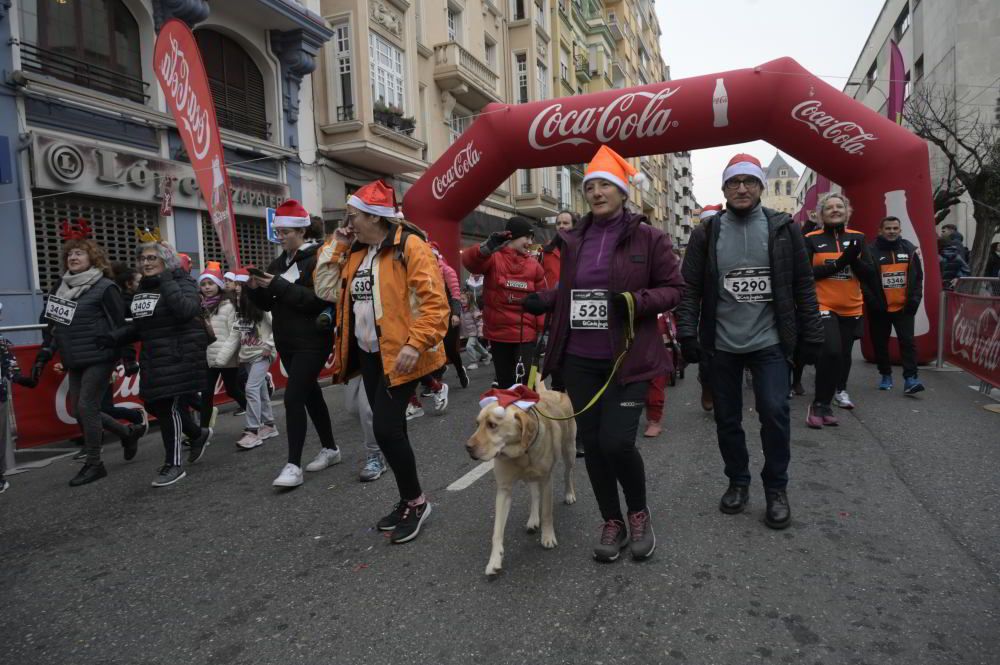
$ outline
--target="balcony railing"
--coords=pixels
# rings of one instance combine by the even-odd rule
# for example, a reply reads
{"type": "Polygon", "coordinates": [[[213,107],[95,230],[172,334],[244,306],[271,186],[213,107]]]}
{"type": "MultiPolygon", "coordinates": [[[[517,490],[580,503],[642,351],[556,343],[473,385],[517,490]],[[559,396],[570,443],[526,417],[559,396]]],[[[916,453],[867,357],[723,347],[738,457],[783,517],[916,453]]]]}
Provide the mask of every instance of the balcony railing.
{"type": "Polygon", "coordinates": [[[33,44],[22,42],[20,48],[22,65],[25,70],[42,74],[105,93],[126,98],[139,103],[144,103],[150,98],[147,92],[149,84],[140,79],[128,76],[118,71],[88,62],[54,51],[40,48],[33,44]]]}
{"type": "Polygon", "coordinates": [[[342,106],[338,106],[336,110],[336,116],[337,122],[342,122],[355,120],[356,117],[354,105],[344,105],[342,106]]]}
{"type": "Polygon", "coordinates": [[[488,103],[500,100],[497,90],[498,76],[489,65],[481,61],[457,42],[452,41],[434,45],[435,61],[434,78],[442,88],[451,91],[464,106],[477,110],[488,103]]]}

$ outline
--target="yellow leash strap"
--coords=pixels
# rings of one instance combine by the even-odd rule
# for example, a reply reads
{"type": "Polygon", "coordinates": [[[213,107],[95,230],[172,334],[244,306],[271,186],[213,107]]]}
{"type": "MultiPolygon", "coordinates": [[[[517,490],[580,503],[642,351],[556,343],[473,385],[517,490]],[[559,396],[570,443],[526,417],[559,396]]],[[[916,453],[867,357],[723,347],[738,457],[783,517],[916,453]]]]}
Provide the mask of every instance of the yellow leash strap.
{"type": "MultiPolygon", "coordinates": [[[[634,296],[629,292],[624,292],[628,313],[625,324],[625,342],[623,351],[617,357],[608,379],[600,389],[581,410],[568,416],[562,417],[550,416],[536,406],[534,410],[544,418],[556,421],[563,421],[575,418],[592,408],[600,399],[612,381],[626,355],[630,348],[635,336],[635,303],[634,296]]],[[[536,374],[537,368],[532,366],[532,374],[536,374]]],[[[529,387],[534,384],[529,383],[529,387]]]]}

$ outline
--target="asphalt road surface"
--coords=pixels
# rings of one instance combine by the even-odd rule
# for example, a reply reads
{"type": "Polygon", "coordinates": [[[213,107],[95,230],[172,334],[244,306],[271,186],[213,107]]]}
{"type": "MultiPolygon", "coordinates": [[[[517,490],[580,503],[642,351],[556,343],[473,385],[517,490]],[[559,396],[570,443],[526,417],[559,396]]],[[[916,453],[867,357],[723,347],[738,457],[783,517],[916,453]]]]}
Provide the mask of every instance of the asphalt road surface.
{"type": "MultiPolygon", "coordinates": [[[[875,369],[856,362],[850,392],[859,406],[836,427],[817,432],[804,428],[805,396],[793,400],[793,454],[789,495],[795,524],[782,533],[764,527],[761,486],[754,484],[747,513],[727,517],[716,506],[725,485],[711,418],[698,407],[698,384],[692,374],[668,392],[664,434],[641,442],[658,545],[651,561],[598,564],[590,557],[600,521],[582,462],[576,469],[579,502],[555,507],[558,548],[546,550],[522,528],[527,518],[527,488],[517,487],[507,533],[503,574],[486,579],[495,486],[490,472],[459,491],[445,489],[479,465],[462,450],[492,372],[481,368],[466,391],[453,386],[448,414],[411,421],[410,430],[424,487],[435,506],[418,540],[395,547],[372,526],[397,500],[391,473],[368,485],[356,480],[362,455],[357,424],[343,411],[339,386],[326,389],[345,462],[308,477],[300,489],[278,492],[270,485],[286,459],[283,436],[249,452],[236,452],[243,417],[222,413],[212,447],[182,482],[165,489],[149,487],[163,455],[157,432],[144,439],[136,460],[126,463],[116,442],[104,447],[110,477],[82,488],[67,487],[78,466],[67,459],[11,478],[12,488],[0,498],[0,663],[13,665],[314,663],[415,664],[633,663],[1000,664],[1000,489],[1000,417],[980,408],[987,399],[968,388],[971,378],[961,373],[922,373],[929,390],[916,399],[875,391],[875,369]]],[[[755,414],[747,408],[753,465],[760,468],[755,414]]],[[[313,435],[306,448],[307,462],[319,447],[313,435]]]]}

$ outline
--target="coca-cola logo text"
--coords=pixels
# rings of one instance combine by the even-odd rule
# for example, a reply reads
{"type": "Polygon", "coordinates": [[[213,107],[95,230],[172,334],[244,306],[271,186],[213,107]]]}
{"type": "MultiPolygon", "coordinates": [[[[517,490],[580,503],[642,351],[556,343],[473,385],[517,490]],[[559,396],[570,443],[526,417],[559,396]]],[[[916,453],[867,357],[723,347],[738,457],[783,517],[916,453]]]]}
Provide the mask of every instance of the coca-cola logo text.
{"type": "MultiPolygon", "coordinates": [[[[995,372],[1000,365],[1000,310],[995,306],[986,305],[976,316],[975,312],[970,316],[966,316],[966,302],[962,302],[953,320],[951,332],[950,354],[960,357],[987,372],[995,372]]],[[[979,307],[969,307],[974,310],[979,307]]]]}
{"type": "Polygon", "coordinates": [[[679,123],[670,121],[671,108],[666,108],[666,100],[680,89],[666,87],[655,93],[641,91],[628,93],[620,96],[605,106],[576,109],[563,113],[563,104],[559,103],[546,107],[532,121],[529,133],[529,143],[535,150],[547,150],[561,145],[604,144],[614,141],[626,141],[634,137],[639,139],[659,137],[679,123]]]}
{"type": "Polygon", "coordinates": [[[166,84],[166,90],[182,121],[182,129],[189,135],[193,149],[192,158],[203,160],[210,150],[212,137],[210,116],[208,110],[211,106],[211,99],[201,101],[190,86],[190,68],[188,60],[176,39],[170,36],[170,49],[164,54],[160,64],[160,72],[162,79],[166,84]]]}
{"type": "Polygon", "coordinates": [[[790,114],[793,119],[806,125],[820,136],[830,141],[844,151],[852,155],[862,155],[867,142],[877,140],[874,134],[868,133],[858,124],[850,121],[842,121],[822,110],[822,102],[818,100],[807,100],[795,106],[790,114]]]}
{"type": "Polygon", "coordinates": [[[471,142],[456,154],[452,164],[443,175],[435,176],[432,181],[432,193],[435,198],[440,200],[466,175],[479,163],[482,154],[474,148],[474,144],[471,142]]]}

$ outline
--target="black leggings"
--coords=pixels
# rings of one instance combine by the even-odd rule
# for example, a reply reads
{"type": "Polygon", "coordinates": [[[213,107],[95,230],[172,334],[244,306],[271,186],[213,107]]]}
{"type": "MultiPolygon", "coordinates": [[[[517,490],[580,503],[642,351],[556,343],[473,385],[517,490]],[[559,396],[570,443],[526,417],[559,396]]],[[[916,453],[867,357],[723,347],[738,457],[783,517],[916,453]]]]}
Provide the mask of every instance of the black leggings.
{"type": "MultiPolygon", "coordinates": [[[[646,485],[643,459],[635,445],[639,421],[644,407],[649,381],[641,381],[622,385],[613,380],[597,404],[576,418],[578,444],[583,444],[587,471],[604,521],[614,519],[623,520],[618,491],[620,483],[630,513],[642,511],[647,508],[646,485]]],[[[580,411],[605,383],[613,365],[612,360],[595,360],[567,354],[563,364],[563,376],[574,411],[580,411]]]]}
{"type": "Polygon", "coordinates": [[[110,382],[102,398],[101,407],[101,411],[106,414],[117,420],[126,420],[132,424],[137,425],[142,423],[142,412],[138,409],[115,406],[113,399],[113,386],[110,382]]]}
{"type": "Polygon", "coordinates": [[[395,476],[400,498],[407,501],[419,498],[422,493],[416,466],[415,456],[407,434],[406,408],[418,382],[417,380],[391,387],[387,386],[381,356],[377,353],[369,353],[357,349],[365,392],[372,410],[374,436],[381,451],[395,476]]]}
{"type": "Polygon", "coordinates": [[[201,434],[201,430],[192,416],[191,412],[184,403],[184,397],[171,397],[145,403],[147,410],[155,416],[159,423],[165,451],[165,465],[181,466],[181,434],[185,434],[192,440],[196,438],[201,434]]]}
{"type": "MultiPolygon", "coordinates": [[[[459,336],[460,328],[457,326],[449,327],[443,342],[448,363],[454,366],[457,371],[460,375],[463,368],[463,363],[460,346],[460,340],[459,336]]],[[[444,373],[445,366],[443,366],[434,373],[435,378],[441,378],[444,373]]]]}
{"type": "Polygon", "coordinates": [[[836,391],[845,390],[851,367],[851,358],[855,339],[859,338],[862,322],[860,317],[844,317],[831,312],[821,312],[824,331],[824,342],[821,354],[816,366],[815,391],[814,403],[823,406],[829,406],[836,391]]]}
{"type": "Polygon", "coordinates": [[[282,363],[287,373],[287,380],[284,397],[288,446],[288,463],[301,467],[301,463],[307,428],[307,414],[312,421],[323,448],[336,449],[329,411],[318,383],[318,378],[329,355],[327,351],[293,351],[279,349],[282,363]]]}
{"type": "Polygon", "coordinates": [[[206,374],[206,380],[201,393],[200,412],[200,424],[202,428],[209,428],[214,402],[215,390],[220,374],[222,378],[226,393],[239,404],[241,410],[246,410],[245,381],[241,384],[239,377],[240,371],[238,367],[229,367],[225,368],[209,367],[206,374]]]}
{"type": "Polygon", "coordinates": [[[534,341],[522,343],[491,341],[491,352],[498,384],[501,389],[507,389],[516,382],[516,367],[519,357],[523,363],[525,375],[520,378],[521,383],[527,380],[527,375],[533,357],[534,341]]]}

